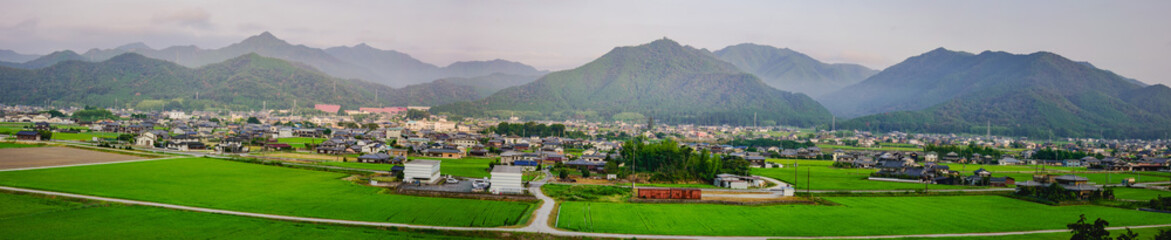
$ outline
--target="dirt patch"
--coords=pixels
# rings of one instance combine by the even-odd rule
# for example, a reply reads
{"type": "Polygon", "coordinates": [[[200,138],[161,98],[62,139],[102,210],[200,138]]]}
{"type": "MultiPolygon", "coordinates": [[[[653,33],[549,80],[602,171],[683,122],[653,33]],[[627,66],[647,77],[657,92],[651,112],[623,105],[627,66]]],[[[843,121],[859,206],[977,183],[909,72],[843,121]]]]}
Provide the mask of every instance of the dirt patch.
{"type": "Polygon", "coordinates": [[[0,169],[8,169],[51,166],[68,165],[91,163],[96,163],[143,159],[142,157],[72,148],[64,147],[36,147],[34,148],[18,148],[0,149],[0,169]]]}

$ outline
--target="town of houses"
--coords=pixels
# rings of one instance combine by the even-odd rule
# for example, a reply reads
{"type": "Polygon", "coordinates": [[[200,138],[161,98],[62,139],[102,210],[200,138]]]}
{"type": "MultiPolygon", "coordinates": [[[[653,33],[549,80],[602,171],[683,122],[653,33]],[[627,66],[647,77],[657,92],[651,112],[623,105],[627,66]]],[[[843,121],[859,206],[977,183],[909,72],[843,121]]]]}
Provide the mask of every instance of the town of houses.
{"type": "MultiPolygon", "coordinates": [[[[413,120],[405,118],[404,113],[411,108],[363,108],[338,114],[292,114],[287,110],[253,111],[137,111],[130,109],[110,109],[120,120],[81,121],[77,119],[50,116],[44,108],[28,106],[2,106],[1,121],[31,123],[39,130],[74,132],[81,131],[67,126],[78,126],[91,131],[125,134],[130,138],[121,140],[106,138],[92,140],[139,147],[176,151],[201,151],[226,154],[242,154],[257,151],[305,151],[326,155],[361,155],[354,161],[401,164],[413,156],[440,158],[488,157],[498,159],[500,164],[534,168],[541,165],[561,164],[603,172],[606,159],[621,158],[617,153],[623,141],[635,135],[650,139],[671,138],[693,149],[745,158],[755,167],[783,167],[767,158],[822,159],[851,167],[876,169],[875,176],[899,178],[941,184],[969,183],[942,163],[962,163],[1008,165],[1028,164],[1059,166],[1086,166],[1097,169],[1121,171],[1150,171],[1165,170],[1169,164],[1166,157],[1171,154],[1168,140],[1060,139],[1056,141],[1012,137],[941,134],[914,134],[894,132],[880,134],[858,131],[813,131],[779,127],[710,126],[627,123],[623,122],[547,121],[538,123],[564,125],[567,131],[578,131],[590,136],[581,138],[502,135],[483,131],[501,122],[522,123],[516,119],[461,119],[455,122],[439,115],[413,120]],[[1012,149],[996,156],[991,155],[914,151],[883,146],[909,146],[920,149],[929,145],[952,145],[1012,149]],[[786,148],[779,146],[737,146],[724,143],[728,140],[758,138],[805,143],[806,147],[786,148]],[[1039,159],[1034,155],[1043,148],[1082,153],[1085,157],[1073,159],[1039,159]],[[321,139],[298,148],[278,140],[293,137],[321,139]],[[848,146],[850,150],[821,148],[827,146],[848,146]]],[[[1013,180],[992,176],[991,185],[1011,185],[1013,180]]],[[[317,105],[321,112],[337,111],[337,105],[317,105]]],[[[79,110],[75,108],[58,109],[66,114],[79,110]]],[[[971,176],[980,176],[978,169],[971,176]]]]}

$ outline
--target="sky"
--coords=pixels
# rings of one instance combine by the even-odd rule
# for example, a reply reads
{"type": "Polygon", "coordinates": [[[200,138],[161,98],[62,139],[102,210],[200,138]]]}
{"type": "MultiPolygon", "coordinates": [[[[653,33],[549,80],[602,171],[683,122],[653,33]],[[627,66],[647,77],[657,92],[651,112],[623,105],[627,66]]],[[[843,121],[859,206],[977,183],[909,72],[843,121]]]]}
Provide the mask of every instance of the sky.
{"type": "Polygon", "coordinates": [[[544,70],[563,70],[580,66],[619,46],[638,45],[666,37],[686,45],[715,51],[727,46],[747,42],[789,48],[829,63],[856,63],[878,70],[939,47],[976,53],[988,50],[1025,54],[1046,50],[1148,83],[1171,84],[1171,8],[1171,1],[722,1],[613,1],[603,0],[537,1],[305,1],[301,0],[269,1],[202,0],[198,1],[138,1],[0,0],[0,48],[28,54],[45,54],[66,48],[81,53],[92,48],[109,48],[140,41],[156,49],[179,45],[194,45],[205,49],[222,47],[266,31],[291,43],[321,48],[362,43],[378,48],[404,52],[425,62],[443,66],[456,61],[503,59],[522,62],[544,70]]]}

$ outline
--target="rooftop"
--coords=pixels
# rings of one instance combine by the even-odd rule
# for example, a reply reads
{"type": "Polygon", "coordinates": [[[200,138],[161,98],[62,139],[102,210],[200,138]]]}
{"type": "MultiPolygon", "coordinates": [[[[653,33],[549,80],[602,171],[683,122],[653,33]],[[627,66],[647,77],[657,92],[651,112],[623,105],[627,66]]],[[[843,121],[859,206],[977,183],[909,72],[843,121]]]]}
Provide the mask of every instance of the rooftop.
{"type": "Polygon", "coordinates": [[[404,164],[409,165],[427,165],[429,166],[438,165],[442,162],[441,161],[435,160],[424,160],[421,159],[417,160],[413,160],[404,164]]]}
{"type": "Polygon", "coordinates": [[[493,168],[492,173],[522,173],[522,167],[516,166],[497,165],[493,168]]]}

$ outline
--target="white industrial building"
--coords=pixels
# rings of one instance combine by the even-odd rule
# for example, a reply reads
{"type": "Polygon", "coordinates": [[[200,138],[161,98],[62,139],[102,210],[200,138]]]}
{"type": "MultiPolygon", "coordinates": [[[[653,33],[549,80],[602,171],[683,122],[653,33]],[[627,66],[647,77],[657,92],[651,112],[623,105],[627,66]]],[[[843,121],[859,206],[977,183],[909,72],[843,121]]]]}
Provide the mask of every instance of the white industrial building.
{"type": "Polygon", "coordinates": [[[434,160],[414,160],[404,164],[404,182],[413,182],[417,180],[422,183],[433,184],[437,182],[440,178],[440,161],[434,160]]]}
{"type": "Polygon", "coordinates": [[[497,165],[492,169],[490,183],[489,191],[495,194],[506,193],[523,193],[524,189],[522,181],[522,167],[516,166],[497,165]]]}

